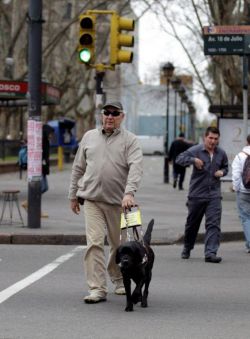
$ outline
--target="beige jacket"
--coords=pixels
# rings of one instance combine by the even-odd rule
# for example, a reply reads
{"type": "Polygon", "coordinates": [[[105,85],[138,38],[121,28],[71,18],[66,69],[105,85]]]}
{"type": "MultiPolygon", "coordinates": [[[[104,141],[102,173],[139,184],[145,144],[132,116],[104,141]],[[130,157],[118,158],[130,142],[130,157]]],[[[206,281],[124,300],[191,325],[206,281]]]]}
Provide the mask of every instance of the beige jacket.
{"type": "Polygon", "coordinates": [[[100,129],[89,130],[83,137],[80,144],[73,164],[69,192],[69,199],[73,199],[80,197],[89,200],[121,205],[124,194],[129,192],[133,193],[137,191],[142,175],[142,167],[143,155],[137,139],[135,135],[128,131],[123,129],[116,129],[112,135],[108,136],[100,129]]]}

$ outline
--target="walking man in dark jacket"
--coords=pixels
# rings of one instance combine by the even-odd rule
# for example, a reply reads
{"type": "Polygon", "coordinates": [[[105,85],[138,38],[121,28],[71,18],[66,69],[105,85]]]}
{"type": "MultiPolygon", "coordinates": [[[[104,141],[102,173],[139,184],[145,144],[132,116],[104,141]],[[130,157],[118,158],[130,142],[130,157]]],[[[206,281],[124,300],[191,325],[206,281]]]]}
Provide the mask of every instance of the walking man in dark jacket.
{"type": "Polygon", "coordinates": [[[193,171],[191,177],[187,203],[188,207],[188,214],[185,227],[184,246],[182,253],[182,259],[189,259],[191,251],[194,247],[195,242],[203,216],[205,215],[205,262],[216,263],[221,262],[222,258],[217,256],[217,252],[219,247],[221,231],[220,227],[222,207],[221,202],[221,185],[220,178],[228,173],[228,159],[225,151],[218,146],[220,134],[219,129],[215,127],[208,127],[205,133],[203,144],[193,146],[178,156],[176,160],[177,164],[184,166],[193,164],[193,171]]]}
{"type": "Polygon", "coordinates": [[[178,182],[178,186],[179,190],[183,190],[183,184],[185,177],[186,167],[180,165],[176,163],[176,159],[179,154],[187,150],[188,148],[192,146],[192,144],[185,141],[185,137],[184,133],[181,132],[178,137],[172,143],[170,147],[169,154],[169,161],[172,161],[173,165],[173,187],[176,188],[177,184],[177,180],[178,182]]]}

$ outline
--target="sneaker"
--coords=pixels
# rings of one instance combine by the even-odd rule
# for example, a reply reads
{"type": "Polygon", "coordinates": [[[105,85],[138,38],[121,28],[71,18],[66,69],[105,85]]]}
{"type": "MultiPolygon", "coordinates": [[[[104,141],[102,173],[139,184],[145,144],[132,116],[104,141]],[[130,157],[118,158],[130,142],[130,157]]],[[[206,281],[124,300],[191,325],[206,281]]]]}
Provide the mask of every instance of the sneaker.
{"type": "Polygon", "coordinates": [[[173,187],[174,188],[176,188],[177,184],[177,180],[175,179],[174,178],[173,187]]]}
{"type": "Polygon", "coordinates": [[[213,256],[205,257],[205,262],[214,263],[220,263],[222,260],[222,258],[220,257],[215,256],[217,255],[211,255],[213,256]]]}
{"type": "Polygon", "coordinates": [[[250,253],[250,248],[246,248],[246,253],[250,253]]]}
{"type": "Polygon", "coordinates": [[[93,304],[101,302],[105,302],[106,300],[106,296],[104,295],[102,296],[95,292],[91,292],[88,296],[84,297],[84,302],[88,304],[93,304]]]}
{"type": "Polygon", "coordinates": [[[117,286],[115,289],[115,294],[118,295],[125,295],[126,293],[124,286],[117,286]]]}
{"type": "Polygon", "coordinates": [[[41,212],[41,218],[48,218],[49,216],[47,213],[43,212],[41,212]]]}

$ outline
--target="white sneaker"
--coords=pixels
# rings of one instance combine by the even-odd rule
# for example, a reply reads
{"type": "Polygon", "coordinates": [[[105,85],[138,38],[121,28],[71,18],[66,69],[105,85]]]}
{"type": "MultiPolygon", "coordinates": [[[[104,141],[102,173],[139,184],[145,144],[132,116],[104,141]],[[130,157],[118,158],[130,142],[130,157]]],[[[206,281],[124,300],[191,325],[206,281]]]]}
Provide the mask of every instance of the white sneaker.
{"type": "Polygon", "coordinates": [[[106,301],[106,296],[104,295],[102,296],[100,295],[96,292],[91,292],[88,296],[84,297],[84,302],[90,304],[92,304],[106,301]]]}
{"type": "Polygon", "coordinates": [[[125,289],[123,285],[119,285],[117,286],[116,286],[115,290],[115,294],[118,295],[125,295],[126,293],[125,289]]]}
{"type": "Polygon", "coordinates": [[[246,253],[250,253],[250,248],[246,248],[246,253]]]}

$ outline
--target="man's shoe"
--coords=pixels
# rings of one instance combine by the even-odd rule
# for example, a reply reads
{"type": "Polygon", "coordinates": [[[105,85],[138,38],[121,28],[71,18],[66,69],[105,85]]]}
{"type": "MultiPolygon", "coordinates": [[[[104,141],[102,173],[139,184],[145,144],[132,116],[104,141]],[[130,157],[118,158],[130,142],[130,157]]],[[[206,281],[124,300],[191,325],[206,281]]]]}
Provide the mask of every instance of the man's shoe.
{"type": "Polygon", "coordinates": [[[217,255],[212,255],[214,256],[205,257],[205,262],[214,263],[220,263],[222,260],[222,258],[220,257],[215,256],[217,255]]]}
{"type": "Polygon", "coordinates": [[[88,304],[93,304],[106,301],[106,296],[101,296],[94,292],[91,292],[93,293],[89,293],[91,294],[85,297],[84,298],[84,302],[88,304]]]}
{"type": "Polygon", "coordinates": [[[183,259],[189,259],[190,255],[190,250],[186,248],[184,248],[182,252],[181,257],[183,259]]]}
{"type": "Polygon", "coordinates": [[[177,184],[177,180],[175,179],[173,183],[173,188],[176,188],[177,184]]]}
{"type": "Polygon", "coordinates": [[[118,295],[125,295],[126,293],[124,286],[119,286],[121,287],[117,286],[115,289],[115,294],[118,295]]]}

